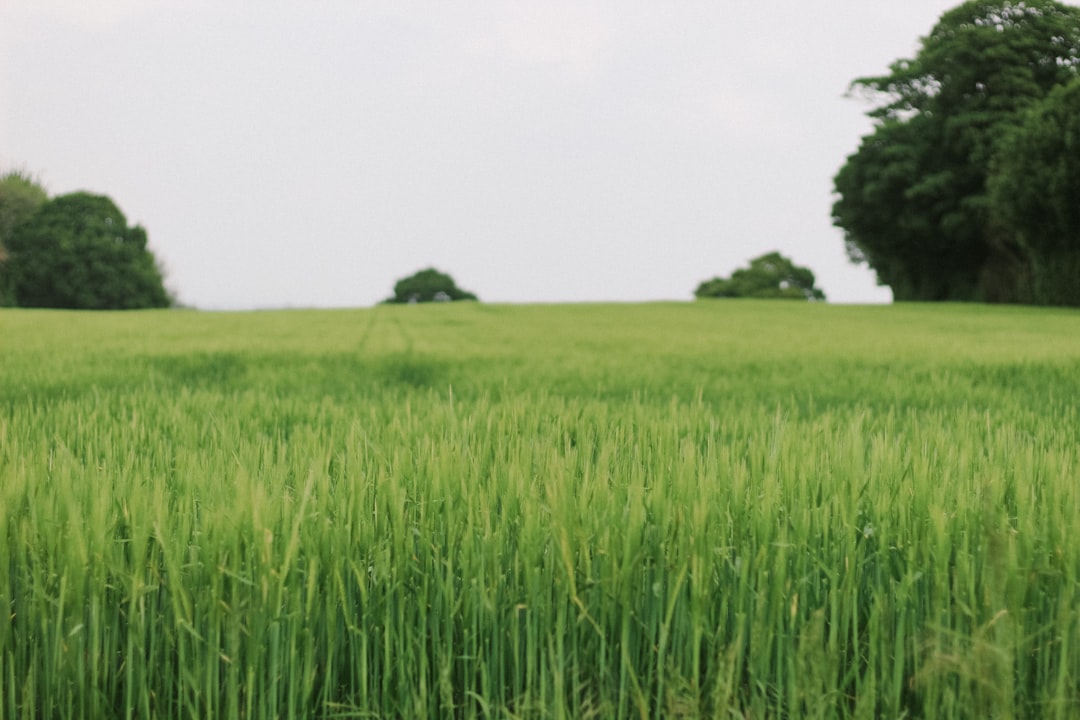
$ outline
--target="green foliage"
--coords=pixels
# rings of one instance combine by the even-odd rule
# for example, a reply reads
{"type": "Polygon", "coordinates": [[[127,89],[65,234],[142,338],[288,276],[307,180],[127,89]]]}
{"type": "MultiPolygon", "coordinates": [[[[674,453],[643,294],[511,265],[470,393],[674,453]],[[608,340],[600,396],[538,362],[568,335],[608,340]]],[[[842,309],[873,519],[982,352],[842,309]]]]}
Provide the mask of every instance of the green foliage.
{"type": "Polygon", "coordinates": [[[877,126],[835,176],[834,223],[843,229],[850,259],[868,263],[899,300],[1024,300],[1025,256],[1017,252],[1016,239],[994,224],[986,184],[998,142],[1024,108],[1046,96],[1056,86],[1075,79],[1080,61],[1080,9],[1048,0],[972,0],[946,13],[923,41],[915,58],[893,62],[888,75],[857,79],[852,87],[884,102],[869,112],[877,126]]]}
{"type": "Polygon", "coordinates": [[[825,294],[814,286],[815,276],[809,269],[794,265],[792,261],[776,252],[772,252],[753,259],[748,268],[737,269],[729,279],[718,277],[702,282],[695,291],[696,298],[759,298],[807,300],[825,300],[825,294]]]}
{"type": "Polygon", "coordinates": [[[14,305],[14,293],[7,275],[8,271],[6,264],[9,254],[7,248],[15,228],[33,215],[48,199],[46,191],[34,178],[27,173],[19,171],[11,171],[0,178],[0,306],[14,305]]]}
{"type": "Polygon", "coordinates": [[[0,714],[4,718],[694,718],[1074,718],[1080,715],[1080,485],[1077,480],[1080,313],[1062,310],[912,305],[862,307],[734,301],[648,305],[381,307],[362,311],[88,313],[1,311],[5,379],[0,385],[0,603],[0,714]]]}
{"type": "Polygon", "coordinates": [[[427,268],[400,280],[394,285],[394,295],[383,302],[393,304],[401,304],[448,301],[477,300],[476,295],[458,288],[455,282],[449,275],[432,268],[427,268]]]}
{"type": "Polygon", "coordinates": [[[140,226],[128,227],[124,216],[110,198],[86,193],[75,193],[48,200],[27,220],[16,227],[8,243],[7,275],[16,304],[25,307],[85,309],[123,309],[168,307],[170,299],[164,288],[162,276],[147,245],[146,231],[140,226]]]}
{"type": "Polygon", "coordinates": [[[1015,236],[1020,249],[1029,260],[1031,295],[1036,303],[1080,306],[1080,80],[1058,87],[1023,115],[1020,124],[1005,137],[996,160],[989,185],[995,215],[1015,236]]]}

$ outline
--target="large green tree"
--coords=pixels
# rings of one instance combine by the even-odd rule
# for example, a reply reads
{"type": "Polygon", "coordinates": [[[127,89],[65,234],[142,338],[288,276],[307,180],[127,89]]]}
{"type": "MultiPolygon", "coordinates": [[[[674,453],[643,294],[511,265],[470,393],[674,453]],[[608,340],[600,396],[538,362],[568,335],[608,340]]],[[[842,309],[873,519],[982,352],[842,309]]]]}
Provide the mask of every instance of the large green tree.
{"type": "Polygon", "coordinates": [[[754,298],[812,300],[825,300],[825,294],[815,286],[815,277],[811,270],[796,265],[789,259],[776,252],[771,252],[751,260],[748,267],[735,270],[729,278],[716,277],[701,283],[695,291],[696,298],[754,298]]]}
{"type": "Polygon", "coordinates": [[[11,171],[0,177],[0,306],[13,305],[15,301],[13,289],[7,277],[8,273],[6,262],[9,256],[7,248],[15,228],[30,218],[48,199],[47,193],[43,187],[27,173],[19,171],[11,171]]]}
{"type": "Polygon", "coordinates": [[[835,176],[834,223],[844,230],[849,258],[873,267],[880,283],[890,286],[897,300],[1024,300],[1025,257],[1013,235],[994,220],[987,185],[998,143],[1026,107],[1046,97],[1053,88],[1075,78],[1080,64],[1080,9],[1049,0],[971,0],[944,14],[912,58],[893,62],[887,75],[857,79],[852,88],[880,102],[868,113],[875,121],[875,128],[835,176]]]}
{"type": "Polygon", "coordinates": [[[1025,113],[1020,124],[1006,135],[1000,144],[989,185],[995,217],[1015,238],[1020,251],[1029,264],[1030,295],[1039,304],[1080,306],[1080,79],[1066,86],[1059,87],[1025,113]]]}
{"type": "Polygon", "coordinates": [[[128,227],[125,216],[109,197],[80,192],[57,197],[42,204],[32,216],[15,227],[7,244],[8,254],[5,270],[16,304],[25,307],[88,309],[124,309],[166,307],[171,303],[164,286],[162,275],[147,245],[147,234],[141,226],[128,227]]]}
{"type": "Polygon", "coordinates": [[[477,300],[476,294],[462,290],[458,287],[452,277],[433,268],[426,268],[398,281],[394,287],[394,295],[384,302],[392,304],[447,301],[477,300]]]}

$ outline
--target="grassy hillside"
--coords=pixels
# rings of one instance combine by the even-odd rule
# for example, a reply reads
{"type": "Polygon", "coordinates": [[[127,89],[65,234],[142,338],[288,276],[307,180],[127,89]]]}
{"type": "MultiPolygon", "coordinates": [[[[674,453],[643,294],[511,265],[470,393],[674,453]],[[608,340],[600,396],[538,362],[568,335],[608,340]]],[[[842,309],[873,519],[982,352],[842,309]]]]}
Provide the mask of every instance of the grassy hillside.
{"type": "Polygon", "coordinates": [[[1069,541],[1080,527],[1080,313],[976,306],[857,307],[718,300],[691,304],[531,306],[460,304],[346,311],[81,313],[0,311],[0,534],[9,555],[0,572],[0,717],[812,717],[1075,717],[1080,711],[1080,547],[1069,541]]]}

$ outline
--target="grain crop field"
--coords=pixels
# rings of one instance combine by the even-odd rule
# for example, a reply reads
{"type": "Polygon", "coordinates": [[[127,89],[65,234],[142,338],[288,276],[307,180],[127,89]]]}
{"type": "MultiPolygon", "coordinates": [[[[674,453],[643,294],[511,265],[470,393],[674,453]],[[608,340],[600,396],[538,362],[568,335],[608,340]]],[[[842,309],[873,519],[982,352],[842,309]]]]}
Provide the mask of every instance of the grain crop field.
{"type": "Polygon", "coordinates": [[[853,307],[767,302],[717,301],[634,305],[497,306],[472,303],[356,310],[229,313],[0,311],[0,720],[27,718],[1077,718],[1080,704],[1080,312],[958,305],[853,307]]]}

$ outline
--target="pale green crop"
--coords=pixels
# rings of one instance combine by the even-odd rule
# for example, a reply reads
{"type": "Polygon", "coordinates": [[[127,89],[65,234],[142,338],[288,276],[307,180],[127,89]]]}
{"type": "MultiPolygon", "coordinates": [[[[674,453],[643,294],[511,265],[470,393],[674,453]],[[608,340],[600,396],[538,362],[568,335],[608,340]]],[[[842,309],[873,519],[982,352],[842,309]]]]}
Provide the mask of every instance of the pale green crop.
{"type": "Polygon", "coordinates": [[[1080,313],[971,306],[859,307],[716,300],[689,304],[544,306],[431,305],[351,311],[83,313],[0,310],[0,718],[631,718],[1072,718],[1080,715],[1080,413],[1080,313]]]}

